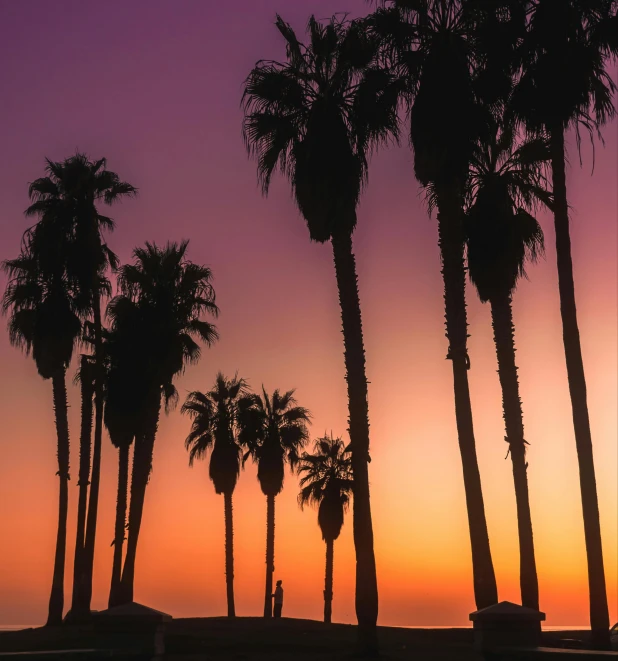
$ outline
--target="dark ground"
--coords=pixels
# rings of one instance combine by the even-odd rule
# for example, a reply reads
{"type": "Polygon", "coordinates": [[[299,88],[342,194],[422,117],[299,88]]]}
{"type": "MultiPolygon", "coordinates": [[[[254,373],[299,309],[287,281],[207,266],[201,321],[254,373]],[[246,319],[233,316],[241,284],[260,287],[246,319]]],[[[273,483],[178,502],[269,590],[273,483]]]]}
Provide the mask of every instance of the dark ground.
{"type": "MultiPolygon", "coordinates": [[[[261,618],[193,618],[174,620],[167,625],[165,637],[165,661],[305,661],[316,659],[327,661],[358,658],[355,653],[356,626],[339,624],[326,625],[316,621],[285,618],[267,621],[261,618]]],[[[473,634],[471,629],[410,629],[387,627],[379,627],[381,658],[385,660],[454,661],[477,661],[472,646],[473,634]]],[[[75,649],[124,649],[135,646],[135,636],[102,634],[93,631],[92,627],[65,626],[55,629],[36,629],[0,633],[0,660],[3,652],[75,649]]],[[[545,632],[543,644],[547,646],[560,646],[559,639],[574,638],[586,641],[587,632],[545,632]]],[[[24,656],[12,657],[18,661],[24,656]]],[[[74,655],[66,655],[67,661],[74,655]]]]}

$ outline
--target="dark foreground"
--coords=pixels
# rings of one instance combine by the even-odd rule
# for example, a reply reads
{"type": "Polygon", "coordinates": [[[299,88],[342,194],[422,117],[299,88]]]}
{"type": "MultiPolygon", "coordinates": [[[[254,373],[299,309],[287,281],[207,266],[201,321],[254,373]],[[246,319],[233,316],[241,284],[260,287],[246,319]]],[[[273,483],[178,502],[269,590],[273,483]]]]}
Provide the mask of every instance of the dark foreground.
{"type": "MultiPolygon", "coordinates": [[[[261,618],[194,618],[173,620],[166,626],[164,661],[295,661],[348,659],[359,658],[355,651],[356,630],[354,626],[339,624],[328,625],[310,620],[286,619],[266,621],[261,618]]],[[[110,658],[111,651],[133,647],[130,638],[111,637],[94,632],[91,627],[65,626],[57,629],[36,629],[0,633],[0,659],[59,659],[85,659],[110,658]],[[1,653],[46,650],[81,650],[101,650],[99,655],[92,652],[28,656],[5,656],[1,653]]],[[[381,658],[386,660],[415,659],[422,661],[477,661],[473,648],[472,629],[411,629],[379,627],[381,658]]],[[[544,646],[560,646],[560,639],[575,638],[585,641],[587,633],[581,632],[549,632],[544,634],[544,646]]],[[[138,659],[135,655],[113,654],[115,659],[138,659]]]]}

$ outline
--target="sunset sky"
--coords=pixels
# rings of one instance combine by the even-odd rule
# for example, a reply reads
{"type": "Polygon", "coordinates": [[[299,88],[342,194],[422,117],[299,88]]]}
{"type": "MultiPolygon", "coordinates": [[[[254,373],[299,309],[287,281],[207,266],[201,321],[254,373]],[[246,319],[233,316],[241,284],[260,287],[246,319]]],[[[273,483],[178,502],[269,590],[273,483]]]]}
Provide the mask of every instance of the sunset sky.
{"type": "MultiPolygon", "coordinates": [[[[312,438],[327,432],[346,434],[347,405],[338,301],[330,247],[311,243],[285,181],[277,177],[268,198],[262,197],[242,142],[240,99],[243,79],[258,58],[284,58],[282,39],[273,24],[277,10],[300,32],[312,12],[321,19],[343,10],[354,16],[369,10],[365,0],[112,0],[0,2],[0,260],[16,256],[24,228],[28,183],[43,174],[44,157],[61,160],[80,149],[94,158],[107,157],[109,168],[139,188],[139,196],[112,209],[118,228],[108,241],[124,263],[143,241],[190,240],[189,258],[211,266],[221,315],[217,323],[222,339],[176,383],[182,400],[188,390],[210,389],[217,371],[244,376],[254,388],[296,388],[298,401],[313,412],[312,438]]],[[[444,335],[442,289],[435,219],[429,219],[413,173],[411,152],[405,143],[374,156],[354,238],[367,354],[371,440],[370,478],[380,599],[379,625],[466,625],[474,608],[469,541],[452,393],[452,374],[444,335]]],[[[526,438],[529,442],[529,482],[542,606],[549,626],[588,624],[587,582],[577,463],[561,334],[553,230],[548,214],[540,215],[549,250],[515,294],[514,309],[526,438]]],[[[569,140],[569,190],[577,300],[588,389],[612,624],[617,618],[618,502],[617,122],[605,128],[605,149],[597,145],[594,175],[590,147],[584,143],[581,168],[574,139],[569,140]]],[[[2,319],[0,331],[0,624],[42,624],[47,612],[57,520],[57,466],[51,383],[38,377],[33,361],[10,346],[2,319]]],[[[176,410],[161,420],[138,550],[135,599],[177,617],[225,614],[223,499],[215,494],[203,462],[190,469],[183,443],[191,423],[176,410]]],[[[511,464],[506,455],[500,393],[489,311],[468,287],[472,401],[480,468],[500,598],[519,602],[517,530],[511,464]]],[[[275,578],[284,580],[286,616],[321,618],[325,551],[314,510],[299,511],[297,478],[287,473],[284,491],[277,499],[275,578]]],[[[246,465],[235,494],[236,608],[239,615],[260,615],[263,603],[266,506],[253,465],[246,465]]],[[[93,608],[106,608],[111,572],[117,455],[105,435],[93,608]]],[[[354,622],[354,554],[350,516],[335,547],[334,621],[354,622]]],[[[72,452],[65,604],[70,600],[77,486],[79,399],[72,366],[68,377],[72,452]]]]}

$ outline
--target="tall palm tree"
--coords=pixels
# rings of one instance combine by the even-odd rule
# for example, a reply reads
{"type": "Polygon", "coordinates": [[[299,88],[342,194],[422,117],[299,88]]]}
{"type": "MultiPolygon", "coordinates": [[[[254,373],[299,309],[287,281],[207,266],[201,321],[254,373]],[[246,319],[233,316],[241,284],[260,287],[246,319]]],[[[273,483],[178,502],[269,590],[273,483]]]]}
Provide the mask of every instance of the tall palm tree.
{"type": "Polygon", "coordinates": [[[595,645],[609,649],[609,618],[593,455],[585,377],[577,317],[569,225],[566,171],[565,130],[582,125],[590,129],[601,125],[616,114],[612,99],[616,88],[607,70],[608,59],[618,56],[618,4],[613,0],[529,0],[527,4],[530,11],[529,27],[523,46],[523,70],[514,94],[513,104],[516,112],[531,132],[547,131],[550,138],[559,293],[567,371],[579,465],[590,599],[590,619],[595,645]]]}
{"type": "Polygon", "coordinates": [[[46,243],[51,233],[65,238],[61,251],[66,263],[69,277],[77,282],[81,301],[89,308],[94,326],[95,369],[97,373],[95,381],[95,425],[87,520],[83,520],[83,509],[79,510],[80,519],[77,524],[76,555],[76,575],[81,575],[81,580],[74,582],[71,612],[73,619],[89,617],[90,609],[100,474],[101,445],[103,424],[103,371],[101,306],[102,280],[108,267],[117,267],[117,258],[102,238],[103,230],[111,231],[114,227],[113,219],[99,213],[98,204],[111,205],[125,197],[135,195],[137,190],[130,184],[121,180],[116,173],[107,169],[106,159],[90,160],[85,154],[78,153],[60,163],[47,159],[46,175],[31,183],[29,192],[32,202],[25,215],[39,217],[39,222],[30,232],[33,246],[46,243]]]}
{"type": "Polygon", "coordinates": [[[399,81],[376,62],[377,44],[360,26],[335,17],[323,25],[311,17],[308,27],[309,44],[301,43],[290,26],[277,16],[276,26],[286,43],[286,61],[259,61],[246,79],[243,98],[245,139],[249,153],[257,159],[259,179],[266,194],[276,169],[289,179],[297,205],[307,224],[311,240],[321,243],[331,241],[342,316],[345,365],[349,405],[349,428],[354,487],[353,525],[356,554],[356,610],[361,641],[365,648],[377,649],[376,625],[378,610],[377,585],[368,477],[369,433],[367,385],[360,305],[352,237],[357,220],[356,209],[367,175],[368,153],[378,144],[398,134],[399,81]]]}
{"type": "Polygon", "coordinates": [[[299,452],[307,442],[308,436],[307,426],[310,422],[310,414],[308,410],[297,405],[293,390],[281,394],[277,388],[270,397],[262,386],[262,396],[255,394],[246,395],[239,400],[238,405],[239,443],[247,448],[243,463],[250,455],[257,464],[257,476],[263,493],[267,500],[266,577],[264,611],[264,618],[272,618],[272,606],[274,559],[275,513],[275,498],[283,489],[285,466],[287,462],[293,471],[299,462],[299,452]]]}
{"type": "MultiPolygon", "coordinates": [[[[475,441],[468,378],[470,363],[467,346],[467,320],[465,295],[464,244],[464,200],[471,159],[489,116],[489,108],[481,103],[480,92],[490,87],[481,77],[487,57],[484,48],[479,52],[477,36],[478,19],[475,13],[466,11],[467,3],[457,0],[422,0],[418,2],[396,0],[378,11],[370,20],[370,29],[380,36],[393,66],[405,80],[410,114],[410,137],[414,152],[414,171],[417,179],[427,192],[430,208],[437,207],[438,232],[444,290],[446,333],[449,345],[447,359],[452,361],[456,420],[463,472],[472,554],[475,600],[478,609],[497,603],[498,594],[489,541],[475,441]]],[[[501,80],[499,90],[508,87],[501,80]]]]}
{"type": "Polygon", "coordinates": [[[108,606],[112,607],[119,604],[128,495],[129,452],[138,430],[138,422],[142,414],[147,386],[143,364],[140,360],[142,356],[144,336],[149,331],[141,325],[141,317],[135,301],[125,298],[117,298],[108,307],[108,315],[112,320],[112,327],[104,333],[104,345],[107,363],[106,397],[104,415],[104,420],[112,443],[118,450],[119,462],[116,513],[113,544],[114,548],[111,583],[108,606]]]}
{"type": "Polygon", "coordinates": [[[122,307],[132,304],[136,307],[136,326],[141,332],[141,350],[136,357],[145,387],[139,394],[141,400],[136,428],[133,464],[131,482],[127,548],[119,591],[118,604],[132,601],[137,546],[142,517],[145,492],[152,466],[152,459],[162,400],[163,397],[168,411],[175,403],[178,395],[172,381],[185,370],[187,363],[196,363],[201,356],[200,340],[209,346],[218,338],[216,327],[201,318],[205,314],[218,315],[210,268],[189,262],[186,256],[188,241],[169,243],[163,248],[151,243],[134,251],[134,263],[121,267],[118,281],[120,295],[111,301],[108,311],[113,326],[122,307]]]}
{"type": "Polygon", "coordinates": [[[498,365],[498,371],[502,392],[506,437],[512,462],[517,511],[520,557],[520,581],[522,605],[539,610],[539,595],[527,479],[526,442],[524,437],[523,416],[515,357],[515,341],[512,308],[512,297],[519,279],[526,276],[525,266],[528,261],[534,261],[544,250],[543,233],[537,221],[528,211],[539,201],[551,204],[544,185],[543,168],[549,157],[547,141],[543,138],[531,139],[518,144],[514,128],[508,125],[501,130],[497,127],[491,139],[478,145],[472,163],[470,180],[471,198],[466,221],[468,272],[482,302],[490,302],[498,365]]]}
{"type": "MultiPolygon", "coordinates": [[[[95,366],[92,356],[88,354],[82,354],[80,360],[80,366],[74,380],[80,384],[81,398],[81,415],[79,449],[79,466],[78,485],[79,491],[77,513],[77,539],[84,539],[85,533],[91,453],[92,446],[93,402],[95,387],[95,366]]],[[[77,587],[82,579],[82,566],[81,561],[84,548],[76,544],[74,555],[73,580],[73,585],[77,587]]]]}
{"type": "Polygon", "coordinates": [[[331,435],[316,439],[312,455],[306,452],[301,456],[298,472],[301,476],[300,483],[301,490],[297,499],[302,509],[305,504],[318,505],[318,522],[326,548],[326,559],[324,601],[324,623],[330,623],[332,612],[333,586],[334,542],[339,537],[353,487],[353,483],[350,459],[343,442],[340,438],[335,438],[331,435]]]}
{"type": "Polygon", "coordinates": [[[234,589],[233,520],[233,493],[239,476],[242,451],[237,439],[238,401],[247,394],[247,386],[244,380],[235,376],[230,380],[219,372],[213,389],[205,394],[196,390],[188,394],[180,412],[189,415],[193,422],[185,443],[186,448],[189,452],[189,463],[191,467],[195,459],[204,459],[210,450],[209,475],[214,485],[216,493],[224,495],[225,535],[225,556],[228,617],[235,617],[234,589]]]}
{"type": "MultiPolygon", "coordinates": [[[[65,566],[69,468],[69,433],[67,411],[66,371],[71,361],[74,347],[79,340],[81,331],[80,310],[60,262],[54,272],[41,270],[39,256],[34,253],[31,245],[26,244],[18,258],[4,262],[3,267],[10,277],[3,297],[2,308],[4,313],[10,312],[8,327],[10,343],[22,348],[28,356],[31,352],[41,378],[52,380],[53,400],[57,438],[58,475],[60,480],[58,525],[53,576],[49,605],[47,625],[61,625],[64,603],[64,572],[65,566]]],[[[51,243],[47,248],[53,251],[55,246],[51,243]]]]}

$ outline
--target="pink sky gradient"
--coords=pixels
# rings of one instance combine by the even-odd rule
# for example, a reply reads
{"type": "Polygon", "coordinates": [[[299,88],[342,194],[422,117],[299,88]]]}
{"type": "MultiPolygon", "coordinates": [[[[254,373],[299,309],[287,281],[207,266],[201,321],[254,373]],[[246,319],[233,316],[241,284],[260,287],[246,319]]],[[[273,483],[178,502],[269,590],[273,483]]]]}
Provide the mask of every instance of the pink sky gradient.
{"type": "MultiPolygon", "coordinates": [[[[336,11],[367,12],[365,0],[235,0],[231,2],[141,0],[32,2],[0,3],[0,125],[2,129],[0,172],[0,260],[16,256],[24,227],[28,182],[42,175],[45,155],[57,161],[79,150],[108,159],[109,167],[140,189],[138,197],[112,210],[118,226],[109,243],[124,262],[142,242],[191,239],[190,257],[213,268],[220,315],[221,340],[177,382],[182,400],[188,390],[210,388],[217,370],[246,377],[254,388],[297,388],[298,401],[314,413],[313,435],[346,433],[347,408],[338,302],[330,248],[311,243],[284,181],[276,179],[268,200],[262,197],[242,143],[240,99],[243,79],[258,58],[283,58],[283,42],[272,23],[277,10],[301,32],[310,13],[326,18],[336,11]]],[[[469,545],[446,340],[435,220],[429,220],[412,171],[412,154],[405,146],[382,151],[373,160],[355,238],[367,355],[372,454],[370,473],[380,596],[381,625],[465,625],[474,606],[469,545]]],[[[587,583],[576,456],[562,345],[552,223],[543,215],[548,258],[531,269],[515,296],[516,335],[530,468],[529,475],[541,599],[550,626],[587,624],[587,583]]],[[[571,140],[569,183],[577,301],[587,377],[612,622],[618,618],[617,587],[618,454],[617,122],[605,128],[606,149],[597,148],[594,177],[586,144],[582,169],[571,140]]],[[[10,347],[5,329],[0,330],[0,522],[4,534],[0,554],[0,624],[44,622],[51,579],[57,515],[57,486],[51,384],[38,378],[33,362],[10,347]]],[[[161,421],[137,558],[136,599],[177,616],[224,614],[223,504],[208,479],[205,463],[189,469],[183,442],[190,424],[177,410],[161,421]]],[[[518,601],[518,559],[514,493],[506,448],[489,313],[469,287],[471,390],[479,459],[500,598],[518,601]]],[[[285,582],[287,616],[321,617],[324,551],[314,511],[297,509],[297,478],[288,474],[283,494],[277,500],[276,576],[285,582]]],[[[259,615],[263,598],[266,507],[252,465],[242,473],[235,497],[237,614],[259,615]]],[[[105,608],[110,581],[117,455],[105,436],[93,608],[105,608]]],[[[349,517],[335,549],[334,621],[354,622],[354,553],[349,517]]],[[[79,392],[71,386],[72,482],[66,592],[70,596],[77,482],[79,392]]]]}

